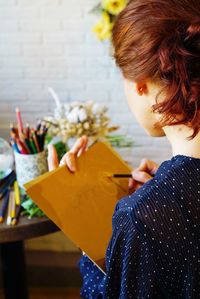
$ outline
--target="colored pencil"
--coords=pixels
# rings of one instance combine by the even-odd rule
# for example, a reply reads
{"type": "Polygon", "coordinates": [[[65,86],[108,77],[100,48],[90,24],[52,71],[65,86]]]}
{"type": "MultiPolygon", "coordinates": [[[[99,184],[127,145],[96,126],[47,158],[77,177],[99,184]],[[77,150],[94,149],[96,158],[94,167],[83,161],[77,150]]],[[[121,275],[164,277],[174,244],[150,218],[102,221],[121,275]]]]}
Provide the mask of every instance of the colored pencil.
{"type": "Polygon", "coordinates": [[[16,143],[18,147],[19,148],[21,153],[24,154],[28,154],[28,151],[26,147],[22,141],[18,138],[16,138],[16,143]]]}
{"type": "Polygon", "coordinates": [[[20,193],[19,186],[17,180],[16,182],[15,180],[14,185],[15,199],[16,205],[20,205],[21,200],[20,199],[20,193]]]}
{"type": "Polygon", "coordinates": [[[16,128],[15,128],[13,123],[11,123],[10,126],[10,130],[15,134],[19,133],[18,132],[16,128]]]}
{"type": "Polygon", "coordinates": [[[36,134],[37,139],[40,151],[41,153],[43,146],[41,136],[42,135],[38,132],[34,133],[36,134]]]}
{"type": "Polygon", "coordinates": [[[11,203],[12,201],[11,210],[11,218],[14,218],[16,214],[15,215],[16,211],[16,206],[15,195],[14,191],[11,191],[12,196],[11,197],[11,203]]]}
{"type": "Polygon", "coordinates": [[[21,134],[21,136],[19,140],[20,143],[23,148],[26,152],[27,154],[31,154],[31,148],[30,150],[29,145],[24,135],[25,134],[21,134]]]}
{"type": "Polygon", "coordinates": [[[12,219],[11,223],[12,225],[16,225],[18,223],[20,215],[22,209],[21,205],[20,205],[16,207],[16,214],[14,218],[12,219]]]}
{"type": "MultiPolygon", "coordinates": [[[[20,153],[25,154],[29,153],[28,152],[28,151],[25,145],[18,135],[14,133],[11,130],[10,135],[12,140],[16,145],[17,147],[20,152],[20,153]]],[[[21,138],[23,135],[24,134],[21,134],[21,138]]]]}
{"type": "Polygon", "coordinates": [[[4,220],[5,215],[7,210],[9,199],[9,191],[8,190],[4,196],[3,195],[2,207],[1,205],[0,216],[0,222],[1,224],[4,220]]]}
{"type": "Polygon", "coordinates": [[[9,197],[8,210],[7,221],[7,225],[10,225],[12,220],[12,207],[13,203],[12,205],[14,195],[12,190],[11,192],[10,190],[9,197]]]}
{"type": "Polygon", "coordinates": [[[43,151],[44,149],[45,141],[45,137],[48,131],[48,127],[47,129],[45,125],[42,127],[41,140],[41,146],[43,151]]]}
{"type": "Polygon", "coordinates": [[[24,141],[26,145],[29,150],[29,153],[32,154],[33,154],[33,150],[30,144],[30,140],[27,138],[25,138],[24,141]]]}
{"type": "Polygon", "coordinates": [[[20,151],[16,143],[11,139],[10,144],[11,142],[12,147],[15,152],[20,153],[20,151]]]}
{"type": "Polygon", "coordinates": [[[37,132],[40,131],[41,126],[41,122],[39,121],[36,127],[36,130],[37,132]]]}
{"type": "Polygon", "coordinates": [[[35,131],[32,131],[31,133],[35,146],[37,150],[37,153],[41,152],[40,151],[40,149],[37,137],[35,131]]]}
{"type": "Polygon", "coordinates": [[[7,191],[8,189],[13,183],[16,178],[16,176],[14,172],[12,172],[7,178],[4,183],[0,186],[0,197],[3,197],[7,191]]]}
{"type": "Polygon", "coordinates": [[[20,110],[18,109],[20,108],[16,108],[16,115],[17,119],[18,127],[19,134],[23,133],[23,124],[20,110]]]}
{"type": "Polygon", "coordinates": [[[26,124],[25,132],[27,140],[28,139],[30,138],[30,129],[29,124],[26,124]]]}
{"type": "Polygon", "coordinates": [[[37,150],[34,142],[32,138],[30,138],[30,144],[32,148],[34,154],[37,153],[37,150]]]}
{"type": "Polygon", "coordinates": [[[22,144],[24,148],[27,152],[29,154],[33,153],[32,152],[32,149],[30,145],[29,140],[26,136],[25,134],[21,134],[20,141],[22,144]]]}

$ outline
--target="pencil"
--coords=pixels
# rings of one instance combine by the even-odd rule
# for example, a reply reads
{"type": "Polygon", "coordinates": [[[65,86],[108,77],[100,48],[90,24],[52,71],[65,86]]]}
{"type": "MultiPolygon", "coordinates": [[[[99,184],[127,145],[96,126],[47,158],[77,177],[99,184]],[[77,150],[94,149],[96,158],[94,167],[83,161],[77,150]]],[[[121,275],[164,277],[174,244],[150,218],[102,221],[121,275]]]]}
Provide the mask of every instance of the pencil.
{"type": "Polygon", "coordinates": [[[1,186],[0,189],[0,197],[3,197],[9,188],[13,183],[16,177],[14,172],[12,172],[1,186]]]}
{"type": "Polygon", "coordinates": [[[17,137],[18,133],[16,135],[15,131],[10,128],[10,136],[13,140],[17,137]]]}
{"type": "Polygon", "coordinates": [[[19,219],[22,208],[20,204],[19,206],[16,207],[16,214],[14,218],[12,219],[11,223],[12,225],[16,225],[19,219]]]}
{"type": "Polygon", "coordinates": [[[30,138],[30,144],[32,148],[34,154],[37,153],[37,149],[34,142],[32,138],[30,138]]]}
{"type": "MultiPolygon", "coordinates": [[[[115,178],[132,178],[132,174],[113,174],[112,177],[115,178]]],[[[153,177],[156,175],[152,174],[150,175],[153,177]]]]}
{"type": "Polygon", "coordinates": [[[29,124],[26,124],[25,132],[27,140],[28,139],[30,138],[30,129],[29,124]]]}
{"type": "Polygon", "coordinates": [[[115,178],[132,178],[132,174],[113,174],[112,177],[115,178]]]}
{"type": "Polygon", "coordinates": [[[41,151],[45,150],[44,149],[45,141],[45,137],[48,131],[48,128],[46,128],[45,124],[42,129],[42,133],[40,139],[41,137],[41,151]]]}
{"type": "Polygon", "coordinates": [[[17,129],[15,128],[13,123],[10,124],[10,129],[15,135],[18,134],[17,129]]]}
{"type": "Polygon", "coordinates": [[[14,218],[15,217],[16,205],[15,200],[15,196],[14,191],[11,191],[11,196],[12,194],[11,199],[11,204],[12,202],[11,209],[11,218],[14,218]]]}
{"type": "Polygon", "coordinates": [[[28,143],[24,135],[25,134],[21,134],[20,141],[21,145],[25,148],[24,149],[27,153],[28,154],[32,153],[31,152],[30,148],[29,147],[28,143]]]}
{"type": "Polygon", "coordinates": [[[13,145],[13,149],[14,147],[15,151],[17,151],[21,153],[25,153],[26,150],[25,149],[21,144],[20,140],[19,140],[18,136],[17,136],[12,132],[10,133],[11,139],[12,140],[14,144],[13,145]]]}
{"type": "Polygon", "coordinates": [[[28,154],[28,150],[27,149],[23,142],[18,138],[16,138],[16,143],[19,149],[21,154],[28,154]]]}
{"type": "Polygon", "coordinates": [[[7,210],[9,199],[9,191],[7,191],[7,193],[3,196],[2,207],[1,205],[0,216],[0,222],[1,224],[4,220],[5,215],[7,210]]]}
{"type": "Polygon", "coordinates": [[[30,140],[27,138],[25,138],[24,141],[26,145],[29,150],[29,153],[32,154],[33,154],[33,150],[30,144],[30,140]]]}
{"type": "Polygon", "coordinates": [[[32,153],[32,149],[30,145],[29,140],[26,136],[27,135],[22,133],[20,138],[20,142],[23,144],[24,148],[25,150],[26,148],[27,153],[30,154],[32,153]]]}
{"type": "Polygon", "coordinates": [[[37,137],[35,131],[32,131],[32,136],[35,146],[37,150],[37,153],[41,152],[40,151],[40,147],[39,146],[37,137]]]}
{"type": "Polygon", "coordinates": [[[36,127],[36,131],[38,132],[40,130],[41,126],[41,121],[39,121],[36,127]]]}
{"type": "Polygon", "coordinates": [[[20,193],[19,186],[17,181],[14,182],[14,187],[15,199],[16,205],[20,205],[20,193]]]}
{"type": "Polygon", "coordinates": [[[20,153],[20,151],[16,143],[11,139],[10,144],[11,142],[12,147],[15,152],[20,153]]]}
{"type": "Polygon", "coordinates": [[[42,147],[41,138],[41,134],[37,131],[35,131],[35,133],[37,140],[40,152],[42,151],[42,147]]]}
{"type": "Polygon", "coordinates": [[[14,196],[13,191],[10,191],[9,196],[8,210],[7,221],[7,225],[10,225],[12,220],[12,207],[13,203],[11,202],[13,202],[13,198],[14,196]]]}
{"type": "Polygon", "coordinates": [[[19,134],[23,133],[23,124],[20,110],[18,109],[20,108],[16,108],[16,114],[18,126],[18,130],[19,134]]]}

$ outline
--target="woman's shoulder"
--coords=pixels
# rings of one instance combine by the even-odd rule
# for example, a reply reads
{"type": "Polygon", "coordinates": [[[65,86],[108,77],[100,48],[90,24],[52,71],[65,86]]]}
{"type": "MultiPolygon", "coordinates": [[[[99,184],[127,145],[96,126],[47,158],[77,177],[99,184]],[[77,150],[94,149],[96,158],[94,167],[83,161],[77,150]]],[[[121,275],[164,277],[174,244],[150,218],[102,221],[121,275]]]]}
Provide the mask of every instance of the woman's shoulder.
{"type": "Polygon", "coordinates": [[[132,194],[123,198],[117,203],[115,213],[119,214],[130,215],[133,223],[139,222],[149,224],[151,225],[152,221],[155,222],[163,217],[170,223],[170,219],[173,219],[173,214],[181,215],[182,211],[181,207],[185,204],[183,197],[188,198],[191,196],[191,189],[193,193],[193,197],[198,195],[200,191],[200,159],[197,159],[185,156],[178,155],[169,160],[162,163],[157,172],[154,178],[153,178],[146,183],[139,189],[132,194]]]}
{"type": "Polygon", "coordinates": [[[177,203],[175,203],[175,199],[181,191],[180,189],[180,185],[175,183],[171,174],[168,174],[158,179],[157,177],[153,178],[146,183],[132,194],[120,199],[116,206],[115,213],[123,213],[127,212],[135,222],[136,221],[149,222],[150,220],[155,221],[153,219],[157,218],[157,215],[162,215],[164,210],[168,215],[174,205],[177,210],[177,203]]]}
{"type": "Polygon", "coordinates": [[[162,191],[160,188],[160,182],[159,182],[153,178],[137,190],[131,194],[119,200],[119,201],[116,206],[116,212],[119,211],[137,211],[140,207],[145,206],[148,210],[148,208],[150,204],[151,208],[159,202],[157,201],[163,200],[162,191]]]}
{"type": "Polygon", "coordinates": [[[124,209],[133,210],[145,205],[148,210],[149,203],[153,207],[162,204],[173,203],[175,198],[182,193],[187,193],[191,185],[193,190],[199,188],[200,184],[200,159],[197,159],[185,156],[178,155],[169,160],[165,161],[160,165],[154,178],[153,178],[146,183],[140,188],[132,194],[121,199],[118,203],[116,209],[124,209]]]}

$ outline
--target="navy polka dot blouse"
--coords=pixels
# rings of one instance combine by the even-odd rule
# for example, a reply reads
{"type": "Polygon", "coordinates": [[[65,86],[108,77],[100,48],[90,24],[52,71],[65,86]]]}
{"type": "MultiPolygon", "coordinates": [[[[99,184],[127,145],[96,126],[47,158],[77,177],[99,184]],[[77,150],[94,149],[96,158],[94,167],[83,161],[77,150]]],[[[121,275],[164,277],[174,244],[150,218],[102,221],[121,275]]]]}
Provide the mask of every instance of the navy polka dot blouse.
{"type": "Polygon", "coordinates": [[[190,298],[200,298],[200,176],[200,159],[177,155],[170,160],[162,163],[154,177],[133,194],[120,200],[117,205],[113,217],[113,231],[106,255],[106,264],[107,272],[105,276],[85,255],[79,262],[80,270],[83,277],[83,285],[81,291],[82,298],[131,299],[143,299],[150,298],[154,299],[165,298],[169,299],[190,298]]]}

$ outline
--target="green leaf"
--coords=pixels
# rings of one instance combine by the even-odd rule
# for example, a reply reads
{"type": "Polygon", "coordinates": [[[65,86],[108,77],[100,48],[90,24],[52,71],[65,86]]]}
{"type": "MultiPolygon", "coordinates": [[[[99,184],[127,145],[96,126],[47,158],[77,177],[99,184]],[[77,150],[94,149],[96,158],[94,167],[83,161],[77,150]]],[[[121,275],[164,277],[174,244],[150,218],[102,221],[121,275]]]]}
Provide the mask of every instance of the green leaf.
{"type": "Polygon", "coordinates": [[[122,135],[108,135],[107,134],[106,139],[112,146],[120,148],[128,147],[132,147],[134,145],[134,141],[129,137],[122,135]]]}

